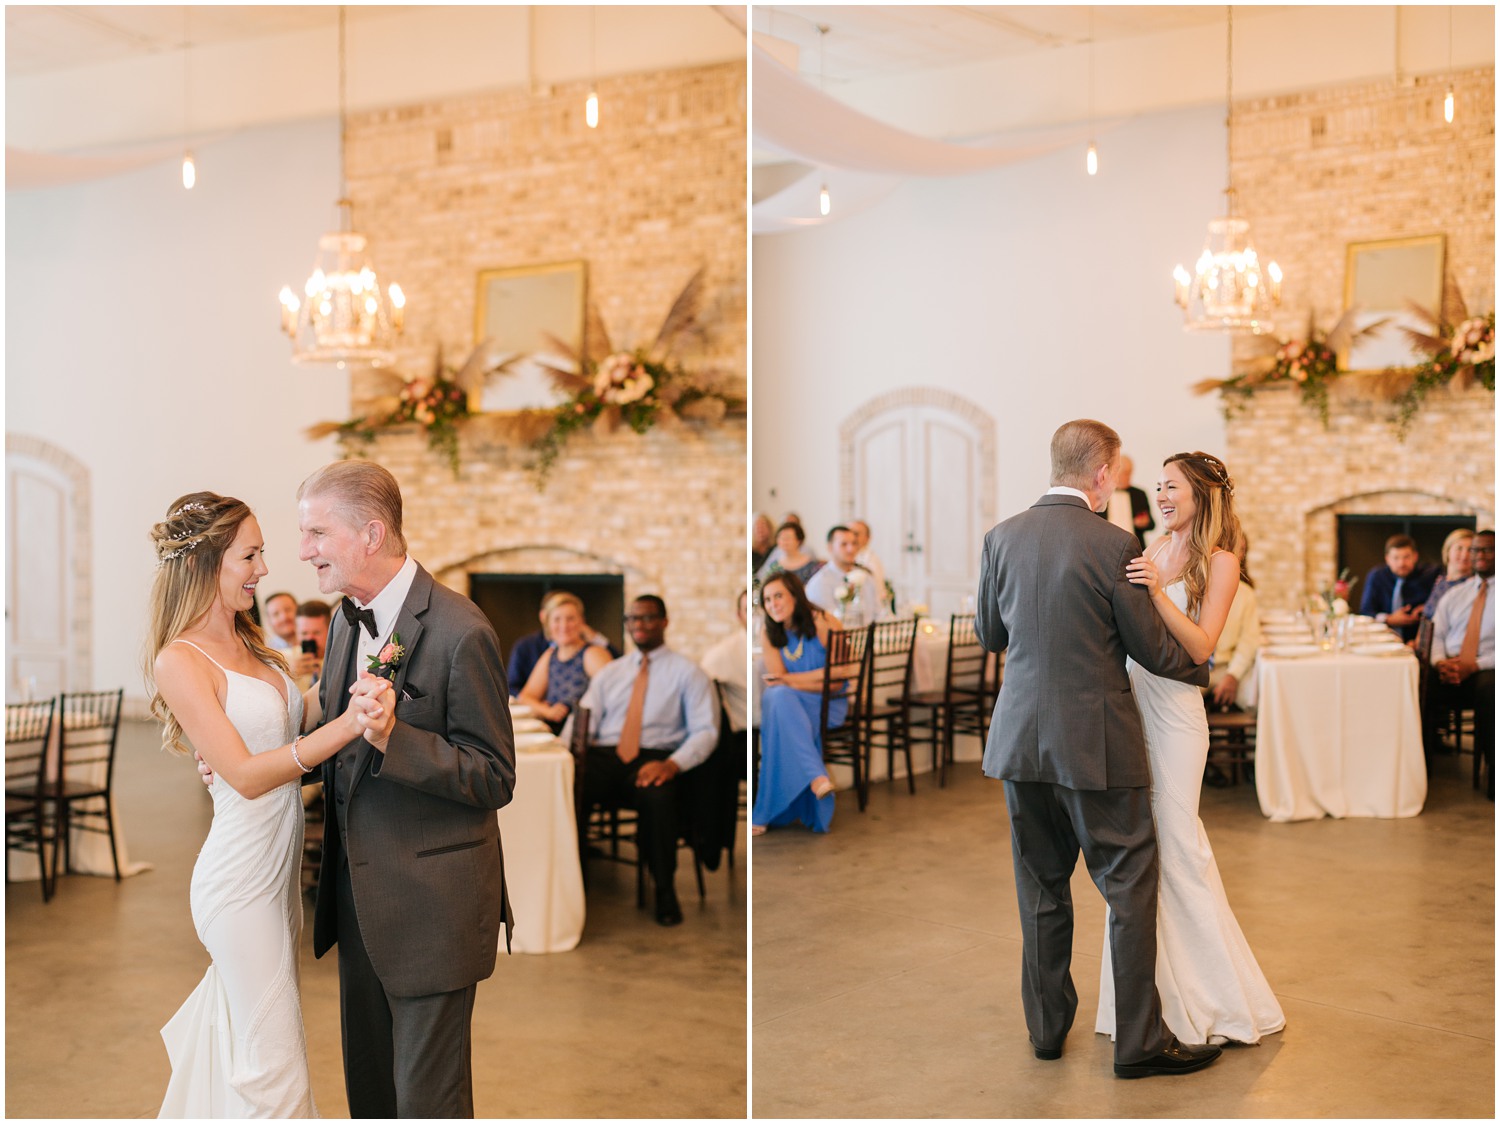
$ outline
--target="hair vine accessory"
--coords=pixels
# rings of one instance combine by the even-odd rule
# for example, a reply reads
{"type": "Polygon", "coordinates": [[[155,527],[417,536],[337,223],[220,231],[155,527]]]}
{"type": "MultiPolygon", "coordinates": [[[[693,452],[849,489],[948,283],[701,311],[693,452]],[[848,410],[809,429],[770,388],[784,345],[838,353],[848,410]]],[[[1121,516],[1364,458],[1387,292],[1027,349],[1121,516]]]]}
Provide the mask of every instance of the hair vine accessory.
{"type": "Polygon", "coordinates": [[[186,513],[195,511],[206,512],[210,510],[208,505],[194,501],[185,504],[170,515],[168,519],[174,519],[179,517],[186,513]]]}
{"type": "Polygon", "coordinates": [[[1205,462],[1217,477],[1220,483],[1228,492],[1232,496],[1234,492],[1233,482],[1228,473],[1227,468],[1222,461],[1209,455],[1204,454],[1199,457],[1205,462]]]}

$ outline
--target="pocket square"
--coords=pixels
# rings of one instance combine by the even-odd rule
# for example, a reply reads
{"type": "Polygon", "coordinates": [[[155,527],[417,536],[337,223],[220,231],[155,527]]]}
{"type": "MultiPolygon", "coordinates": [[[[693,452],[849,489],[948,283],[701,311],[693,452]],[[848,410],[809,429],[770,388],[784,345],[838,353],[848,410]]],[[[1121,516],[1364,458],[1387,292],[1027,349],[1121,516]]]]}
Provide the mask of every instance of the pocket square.
{"type": "Polygon", "coordinates": [[[407,683],[402,689],[399,701],[414,701],[424,697],[424,693],[414,685],[407,683]]]}

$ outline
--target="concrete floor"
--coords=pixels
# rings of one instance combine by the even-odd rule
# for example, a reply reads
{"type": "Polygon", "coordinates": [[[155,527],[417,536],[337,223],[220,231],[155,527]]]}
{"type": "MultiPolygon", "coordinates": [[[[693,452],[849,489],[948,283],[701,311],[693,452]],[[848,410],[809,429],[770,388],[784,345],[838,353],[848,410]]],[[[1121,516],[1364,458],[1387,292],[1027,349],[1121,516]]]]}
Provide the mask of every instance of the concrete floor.
{"type": "Polygon", "coordinates": [[[916,796],[882,782],[862,816],[850,792],[842,792],[829,836],[782,828],[754,840],[753,1111],[758,1117],[1493,1117],[1495,1107],[1494,806],[1469,786],[1470,757],[1438,760],[1425,812],[1417,818],[1272,824],[1260,815],[1252,785],[1204,790],[1202,815],[1238,919],[1285,1010],[1289,1026],[1257,1048],[1235,1048],[1199,1075],[1128,1082],[1113,1078],[1111,1042],[1093,1032],[1104,924],[1103,901],[1081,870],[1073,885],[1077,917],[1073,971],[1080,1012],[1059,1063],[1032,1059],[1020,1004],[1020,939],[1002,786],[963,761],[941,791],[931,775],[919,776],[916,796]]]}
{"type": "MultiPolygon", "coordinates": [[[[746,881],[742,840],[739,872],[708,874],[706,901],[696,899],[689,866],[677,878],[687,922],[665,930],[636,907],[633,869],[603,862],[592,865],[585,939],[568,954],[502,956],[494,976],[479,985],[474,1022],[475,1109],[478,1117],[743,1117],[746,1109],[746,881]]],[[[122,881],[77,875],[63,878],[54,901],[44,906],[36,882],[6,886],[6,1030],[5,1113],[11,1117],[155,1117],[170,1069],[158,1031],[200,980],[209,960],[193,932],[187,904],[191,868],[208,826],[211,812],[191,762],[160,753],[154,727],[126,722],[117,762],[116,794],[132,859],[154,862],[156,869],[122,881]]],[[[312,959],[310,907],[302,954],[303,1004],[315,1097],[324,1116],[347,1115],[339,1047],[336,957],[312,959]]]]}

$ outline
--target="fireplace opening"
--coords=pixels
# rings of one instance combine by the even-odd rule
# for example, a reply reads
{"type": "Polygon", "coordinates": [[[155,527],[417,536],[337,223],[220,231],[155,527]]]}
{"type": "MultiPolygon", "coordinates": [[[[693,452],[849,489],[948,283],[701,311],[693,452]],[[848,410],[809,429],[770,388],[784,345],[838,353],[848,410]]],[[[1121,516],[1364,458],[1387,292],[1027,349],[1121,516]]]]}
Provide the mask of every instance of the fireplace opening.
{"type": "MultiPolygon", "coordinates": [[[[1420,566],[1441,565],[1441,552],[1444,538],[1458,528],[1476,529],[1476,518],[1471,515],[1385,515],[1338,515],[1337,526],[1339,568],[1347,567],[1362,579],[1375,567],[1383,564],[1385,542],[1389,537],[1399,534],[1409,535],[1417,544],[1420,566]]],[[[1354,594],[1356,601],[1363,593],[1363,588],[1356,587],[1354,594]]]]}
{"type": "Polygon", "coordinates": [[[495,630],[507,664],[516,641],[540,628],[538,615],[542,599],[552,591],[572,592],[584,602],[587,623],[607,638],[618,651],[624,652],[623,618],[625,611],[623,574],[470,574],[469,579],[469,596],[483,611],[495,630]]]}

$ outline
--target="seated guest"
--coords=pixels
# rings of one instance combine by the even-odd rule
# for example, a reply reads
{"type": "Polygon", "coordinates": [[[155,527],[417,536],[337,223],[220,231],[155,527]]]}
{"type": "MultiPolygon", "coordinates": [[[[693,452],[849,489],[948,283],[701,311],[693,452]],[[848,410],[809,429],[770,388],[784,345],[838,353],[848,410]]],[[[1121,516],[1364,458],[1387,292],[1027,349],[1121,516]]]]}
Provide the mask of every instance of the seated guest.
{"type": "MultiPolygon", "coordinates": [[[[768,827],[800,822],[815,832],[828,832],[834,810],[834,783],[824,764],[820,739],[821,695],[830,633],[843,629],[839,622],[813,605],[795,574],[775,574],[763,585],[765,689],[761,702],[761,759],[751,819],[751,835],[763,834],[768,827]]],[[[830,702],[829,724],[841,725],[847,712],[847,699],[839,698],[830,702]]]]}
{"type": "Polygon", "coordinates": [[[1385,545],[1385,563],[1372,569],[1366,578],[1359,612],[1385,624],[1407,641],[1415,638],[1421,609],[1428,597],[1437,575],[1436,568],[1420,568],[1416,542],[1406,534],[1390,536],[1385,545]]]}
{"type": "Polygon", "coordinates": [[[1248,539],[1242,532],[1240,543],[1235,552],[1240,562],[1239,583],[1211,662],[1210,679],[1207,695],[1210,707],[1227,711],[1232,705],[1244,708],[1249,676],[1261,643],[1261,631],[1257,598],[1247,564],[1248,539]]]}
{"type": "Polygon", "coordinates": [[[804,550],[806,535],[800,523],[788,521],[783,523],[776,531],[776,547],[756,575],[763,583],[771,574],[782,571],[795,573],[804,583],[822,567],[823,563],[810,552],[804,550]]]}
{"type": "Polygon", "coordinates": [[[539,658],[517,698],[556,733],[560,731],[566,719],[585,692],[594,675],[612,659],[607,650],[585,639],[587,628],[582,600],[570,593],[558,592],[548,596],[544,627],[550,640],[549,645],[539,658]]]}
{"type": "Polygon", "coordinates": [[[1118,461],[1114,483],[1114,490],[1105,509],[1098,513],[1112,523],[1134,534],[1143,550],[1146,545],[1146,533],[1156,527],[1150,511],[1150,503],[1144,490],[1132,484],[1133,470],[1133,461],[1127,456],[1122,455],[1118,461]]]}
{"type": "Polygon", "coordinates": [[[758,572],[765,563],[776,545],[774,526],[768,516],[763,513],[756,513],[752,524],[751,539],[751,573],[758,572]]]}
{"type": "Polygon", "coordinates": [[[874,579],[880,602],[888,606],[892,596],[888,592],[888,583],[885,569],[881,560],[870,545],[871,533],[868,523],[863,520],[855,520],[847,524],[856,536],[857,546],[856,563],[870,571],[874,579]]]}
{"type": "MultiPolygon", "coordinates": [[[[625,621],[638,651],[604,665],[591,681],[578,706],[590,711],[589,744],[584,767],[584,795],[587,806],[630,807],[638,810],[638,844],[643,847],[655,888],[655,918],[664,927],[682,923],[683,917],[674,888],[677,844],[688,809],[683,806],[680,775],[702,764],[714,750],[718,735],[718,708],[711,681],[695,663],[663,645],[669,616],[661,598],[643,595],[632,602],[625,621]]],[[[571,719],[562,737],[571,736],[571,719]]]]}
{"type": "Polygon", "coordinates": [[[1423,733],[1430,752],[1437,747],[1437,717],[1447,709],[1472,707],[1475,711],[1475,748],[1488,762],[1488,796],[1494,798],[1494,589],[1494,531],[1477,531],[1471,545],[1473,576],[1451,588],[1440,604],[1433,620],[1433,638],[1430,660],[1435,675],[1429,680],[1423,733]]]}
{"type": "Polygon", "coordinates": [[[743,589],[738,596],[736,604],[738,627],[711,646],[700,661],[700,665],[706,674],[722,686],[725,710],[731,731],[742,734],[747,728],[747,656],[748,652],[747,621],[747,593],[743,589]]]}
{"type": "Polygon", "coordinates": [[[1465,527],[1451,531],[1444,541],[1441,554],[1443,573],[1437,579],[1422,610],[1422,616],[1432,619],[1443,596],[1449,589],[1467,579],[1472,573],[1471,546],[1475,533],[1465,527]]]}
{"type": "Polygon", "coordinates": [[[858,539],[848,526],[835,525],[827,535],[831,561],[804,583],[807,597],[815,605],[845,622],[847,627],[859,627],[883,618],[886,614],[882,596],[884,588],[878,588],[871,573],[855,562],[858,539]],[[848,587],[849,594],[846,600],[841,601],[838,595],[842,587],[848,587]]]}
{"type": "Polygon", "coordinates": [[[321,675],[331,617],[331,609],[327,603],[316,599],[298,604],[295,617],[297,650],[287,655],[292,676],[300,691],[304,692],[317,682],[321,675]]]}
{"type": "Polygon", "coordinates": [[[298,602],[292,594],[278,591],[265,600],[266,624],[264,633],[267,644],[278,651],[291,651],[297,649],[296,632],[296,617],[298,602]]]}
{"type": "MultiPolygon", "coordinates": [[[[548,648],[550,641],[546,632],[546,622],[550,609],[558,597],[577,597],[565,591],[554,591],[543,598],[539,612],[539,620],[543,627],[536,632],[523,636],[514,643],[507,665],[507,681],[512,698],[519,696],[537,662],[548,648]]],[[[611,658],[618,658],[620,654],[608,640],[585,624],[583,634],[588,643],[604,647],[609,653],[611,658]]]]}

